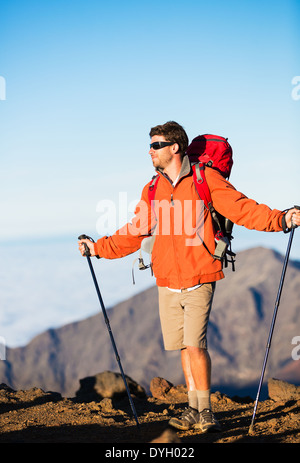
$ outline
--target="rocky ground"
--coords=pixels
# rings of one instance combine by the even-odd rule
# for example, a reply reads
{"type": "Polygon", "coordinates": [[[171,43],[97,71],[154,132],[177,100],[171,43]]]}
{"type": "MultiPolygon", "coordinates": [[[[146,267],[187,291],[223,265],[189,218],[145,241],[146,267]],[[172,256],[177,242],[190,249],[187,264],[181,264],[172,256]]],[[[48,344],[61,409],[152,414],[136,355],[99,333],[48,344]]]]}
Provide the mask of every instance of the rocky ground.
{"type": "Polygon", "coordinates": [[[212,405],[217,418],[222,426],[222,433],[202,434],[195,430],[187,431],[175,431],[168,427],[168,419],[181,413],[185,407],[186,391],[183,386],[174,386],[160,378],[153,378],[151,386],[151,396],[139,392],[133,398],[139,421],[138,427],[132,415],[127,395],[116,398],[96,398],[91,396],[78,395],[74,398],[65,398],[57,393],[44,391],[38,388],[15,391],[4,384],[0,385],[0,443],[94,443],[119,444],[171,442],[193,445],[199,443],[300,443],[300,388],[281,382],[273,383],[272,398],[259,402],[253,434],[248,433],[254,406],[253,399],[232,397],[216,392],[212,394],[212,405]]]}

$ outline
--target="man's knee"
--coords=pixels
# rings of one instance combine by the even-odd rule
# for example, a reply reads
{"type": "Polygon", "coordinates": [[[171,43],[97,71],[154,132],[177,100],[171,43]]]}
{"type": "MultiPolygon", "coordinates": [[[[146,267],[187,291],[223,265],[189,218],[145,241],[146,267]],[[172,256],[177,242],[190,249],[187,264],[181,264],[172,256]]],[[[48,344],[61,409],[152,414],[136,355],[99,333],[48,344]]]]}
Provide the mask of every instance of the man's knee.
{"type": "Polygon", "coordinates": [[[199,347],[193,346],[186,346],[187,351],[189,354],[190,355],[205,355],[207,354],[207,350],[208,349],[199,347]]]}

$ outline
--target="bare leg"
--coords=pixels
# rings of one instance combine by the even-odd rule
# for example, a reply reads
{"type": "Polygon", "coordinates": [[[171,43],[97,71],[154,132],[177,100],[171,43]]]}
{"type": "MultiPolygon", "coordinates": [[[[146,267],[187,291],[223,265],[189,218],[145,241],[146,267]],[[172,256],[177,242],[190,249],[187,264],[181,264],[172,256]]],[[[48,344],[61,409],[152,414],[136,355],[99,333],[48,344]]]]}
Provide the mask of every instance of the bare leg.
{"type": "MultiPolygon", "coordinates": [[[[189,368],[193,379],[194,388],[197,390],[206,390],[210,389],[211,385],[211,360],[209,354],[207,350],[196,347],[188,346],[187,349],[190,367],[189,368]]],[[[187,372],[188,371],[188,367],[186,367],[187,372]]]]}
{"type": "Polygon", "coordinates": [[[187,348],[181,350],[181,357],[182,367],[184,374],[187,387],[188,391],[195,390],[206,390],[210,389],[211,383],[211,362],[209,354],[207,350],[195,347],[188,346],[187,348]]]}
{"type": "Polygon", "coordinates": [[[197,409],[200,411],[206,408],[211,408],[210,399],[211,371],[211,364],[210,357],[207,350],[195,347],[188,346],[187,348],[181,351],[182,366],[188,391],[188,396],[189,406],[197,409]]]}
{"type": "Polygon", "coordinates": [[[192,375],[190,363],[190,359],[189,354],[187,348],[181,350],[181,359],[182,367],[187,387],[188,391],[191,391],[196,390],[195,383],[192,375]]]}
{"type": "MultiPolygon", "coordinates": [[[[211,367],[210,356],[206,350],[195,347],[188,347],[181,350],[181,361],[187,387],[188,391],[188,399],[189,405],[180,417],[173,417],[169,422],[170,425],[178,429],[187,430],[198,424],[201,410],[210,409],[210,385],[211,367]]],[[[215,426],[215,422],[211,425],[201,425],[205,431],[211,426],[215,426]]]]}

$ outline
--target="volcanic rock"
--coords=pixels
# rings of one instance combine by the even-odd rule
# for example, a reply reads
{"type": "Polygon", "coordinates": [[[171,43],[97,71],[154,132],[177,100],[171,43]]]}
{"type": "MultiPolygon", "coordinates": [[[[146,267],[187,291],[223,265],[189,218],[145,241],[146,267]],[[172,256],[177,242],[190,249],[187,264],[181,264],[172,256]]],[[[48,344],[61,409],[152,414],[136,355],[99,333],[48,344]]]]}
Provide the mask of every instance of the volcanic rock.
{"type": "MultiPolygon", "coordinates": [[[[127,394],[126,388],[121,374],[110,371],[105,371],[92,376],[86,377],[79,380],[80,384],[80,389],[76,392],[76,396],[82,400],[96,400],[100,398],[119,398],[127,394]]],[[[128,376],[125,376],[130,393],[138,397],[145,397],[146,395],[145,390],[135,381],[128,376]]]]}
{"type": "Polygon", "coordinates": [[[271,378],[268,382],[268,389],[269,397],[275,401],[281,401],[286,402],[290,400],[300,400],[300,387],[278,379],[271,378]]]}

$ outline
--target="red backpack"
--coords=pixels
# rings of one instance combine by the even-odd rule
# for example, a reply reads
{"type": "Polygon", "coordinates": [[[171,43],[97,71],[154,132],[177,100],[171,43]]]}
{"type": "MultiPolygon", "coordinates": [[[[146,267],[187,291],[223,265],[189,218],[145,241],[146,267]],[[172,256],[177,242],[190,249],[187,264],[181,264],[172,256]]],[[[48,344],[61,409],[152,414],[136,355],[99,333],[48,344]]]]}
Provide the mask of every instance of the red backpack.
{"type": "MultiPolygon", "coordinates": [[[[192,167],[194,183],[200,199],[204,201],[205,206],[210,212],[212,216],[214,224],[216,247],[213,255],[210,253],[214,258],[222,261],[227,268],[229,256],[232,266],[232,270],[235,271],[234,262],[235,253],[232,252],[231,246],[233,222],[219,214],[213,207],[210,193],[205,176],[205,169],[208,167],[218,170],[224,178],[228,179],[230,175],[233,162],[232,153],[232,149],[226,138],[216,135],[206,134],[194,138],[188,147],[186,153],[188,156],[192,167]]],[[[149,200],[151,205],[154,199],[158,181],[160,177],[157,175],[152,178],[148,193],[149,200]]],[[[208,250],[204,242],[202,243],[208,250]]]]}

